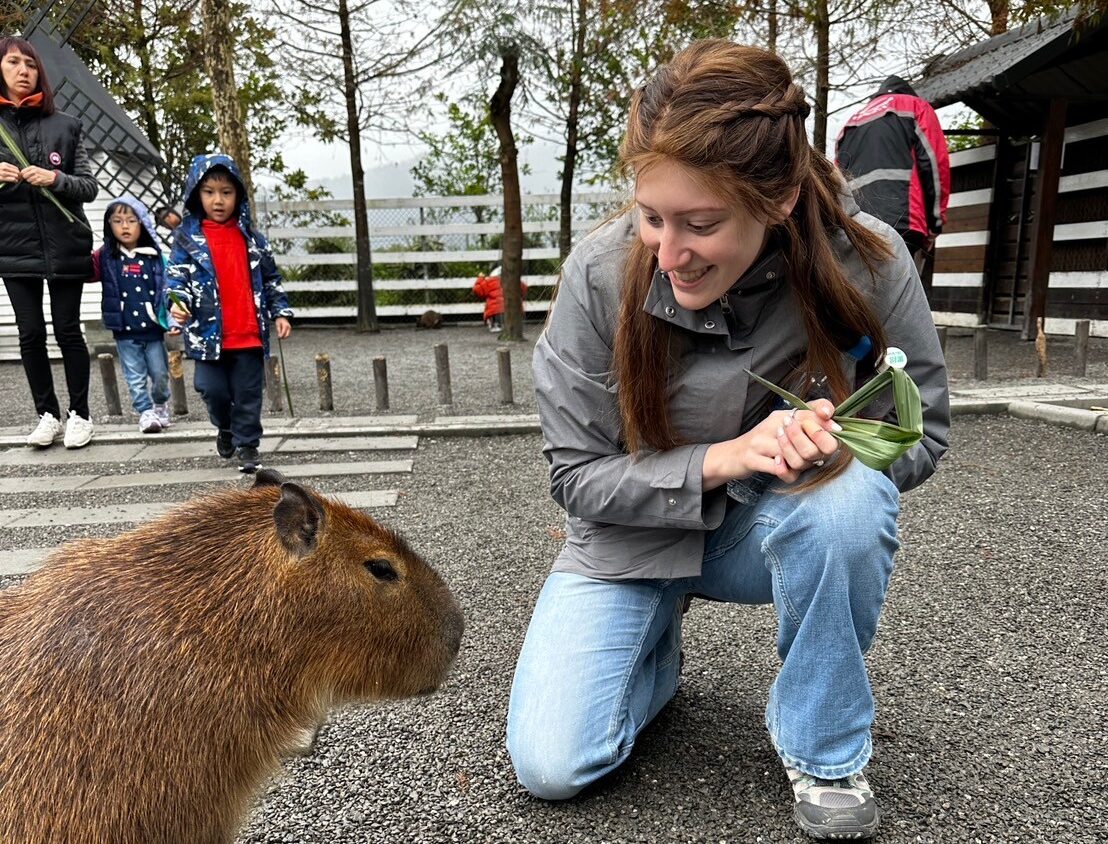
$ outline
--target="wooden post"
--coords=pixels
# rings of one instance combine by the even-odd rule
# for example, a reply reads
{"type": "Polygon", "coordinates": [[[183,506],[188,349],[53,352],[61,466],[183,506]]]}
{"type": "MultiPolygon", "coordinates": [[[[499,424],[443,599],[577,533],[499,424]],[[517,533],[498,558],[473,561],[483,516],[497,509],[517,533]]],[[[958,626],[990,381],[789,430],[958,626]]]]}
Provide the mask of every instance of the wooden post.
{"type": "Polygon", "coordinates": [[[274,355],[268,358],[265,363],[266,390],[269,394],[270,412],[281,412],[284,408],[280,370],[281,364],[280,358],[274,355]]]}
{"type": "Polygon", "coordinates": [[[503,404],[514,404],[512,379],[510,349],[506,348],[497,349],[500,396],[500,402],[503,404]]]}
{"type": "Polygon", "coordinates": [[[114,356],[107,353],[102,353],[98,355],[100,371],[102,379],[108,414],[114,416],[122,416],[122,411],[114,363],[114,356]]]}
{"type": "Polygon", "coordinates": [[[390,407],[388,383],[387,370],[387,362],[385,357],[377,357],[373,359],[373,369],[375,386],[376,404],[377,411],[387,411],[390,407]]]}
{"type": "Polygon", "coordinates": [[[941,351],[945,359],[947,340],[947,326],[937,326],[937,333],[941,351]]]}
{"type": "Polygon", "coordinates": [[[976,380],[986,380],[988,371],[987,352],[987,326],[979,325],[974,327],[974,376],[976,380]]]}
{"type": "Polygon", "coordinates": [[[315,356],[317,380],[319,389],[320,409],[324,411],[333,411],[333,394],[329,355],[321,353],[315,356]]]}
{"type": "Polygon", "coordinates": [[[1028,297],[1025,303],[1022,336],[1024,340],[1034,339],[1038,319],[1045,317],[1054,230],[1056,203],[1058,192],[1067,108],[1066,100],[1056,97],[1051,99],[1048,117],[1040,145],[1035,215],[1032,225],[1028,297]]]}
{"type": "Polygon", "coordinates": [[[167,352],[173,415],[188,415],[187,393],[184,376],[183,355],[183,342],[180,332],[174,334],[166,333],[163,338],[167,352]]]}
{"type": "Polygon", "coordinates": [[[1086,374],[1090,329],[1090,320],[1086,319],[1076,320],[1075,327],[1075,352],[1074,375],[1083,378],[1086,374]]]}
{"type": "Polygon", "coordinates": [[[1043,318],[1039,317],[1037,321],[1037,326],[1036,335],[1034,343],[1037,357],[1037,366],[1036,377],[1045,377],[1048,367],[1047,340],[1044,328],[1044,323],[1043,318]]]}
{"type": "Polygon", "coordinates": [[[445,412],[452,412],[453,403],[448,351],[448,346],[444,343],[434,344],[438,393],[438,403],[445,412]]]}

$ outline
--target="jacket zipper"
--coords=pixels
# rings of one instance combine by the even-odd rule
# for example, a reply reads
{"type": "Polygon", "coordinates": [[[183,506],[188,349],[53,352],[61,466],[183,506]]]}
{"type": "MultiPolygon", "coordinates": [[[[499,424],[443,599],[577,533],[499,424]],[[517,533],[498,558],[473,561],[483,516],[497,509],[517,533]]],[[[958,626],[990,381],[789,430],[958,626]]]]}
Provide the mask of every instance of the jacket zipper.
{"type": "MultiPolygon", "coordinates": [[[[42,216],[41,205],[37,190],[31,188],[29,192],[36,221],[38,227],[43,250],[45,273],[45,279],[53,279],[51,254],[45,226],[42,216]]],[[[24,150],[29,149],[25,132],[26,122],[17,118],[20,145],[24,150]]]]}

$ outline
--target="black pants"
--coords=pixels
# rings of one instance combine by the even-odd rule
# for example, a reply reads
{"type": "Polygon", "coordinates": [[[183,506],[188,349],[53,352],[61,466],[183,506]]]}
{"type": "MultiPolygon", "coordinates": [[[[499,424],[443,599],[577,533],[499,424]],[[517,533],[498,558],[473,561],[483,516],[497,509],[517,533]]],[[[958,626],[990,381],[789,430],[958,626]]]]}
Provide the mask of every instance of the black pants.
{"type": "MultiPolygon", "coordinates": [[[[53,377],[46,344],[47,339],[43,297],[43,279],[31,277],[4,277],[4,283],[15,314],[19,337],[21,357],[38,415],[50,413],[64,422],[54,388],[53,377]]],[[[81,331],[80,308],[83,286],[80,282],[48,280],[53,334],[61,351],[69,397],[69,409],[86,419],[90,418],[88,402],[90,371],[90,357],[81,331]]]]}
{"type": "Polygon", "coordinates": [[[251,446],[258,447],[262,432],[261,415],[265,372],[262,348],[224,351],[217,361],[194,361],[195,388],[202,396],[208,409],[210,420],[219,430],[230,430],[234,447],[251,446]]]}

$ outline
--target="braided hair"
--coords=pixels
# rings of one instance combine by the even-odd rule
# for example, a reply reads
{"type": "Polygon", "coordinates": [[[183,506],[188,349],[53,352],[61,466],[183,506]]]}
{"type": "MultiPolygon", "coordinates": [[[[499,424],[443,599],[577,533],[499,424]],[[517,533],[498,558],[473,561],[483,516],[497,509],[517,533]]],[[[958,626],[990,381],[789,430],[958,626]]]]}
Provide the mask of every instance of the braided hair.
{"type": "MultiPolygon", "coordinates": [[[[865,297],[848,281],[832,247],[832,239],[841,231],[876,278],[875,264],[891,254],[883,238],[853,220],[840,205],[841,178],[824,155],[810,147],[804,124],[811,108],[784,61],[771,52],[710,38],[683,49],[634,94],[620,154],[622,173],[631,179],[660,161],[677,162],[704,189],[738,211],[753,215],[778,232],[789,267],[789,281],[802,311],[809,347],[798,372],[826,372],[827,385],[836,404],[849,394],[850,386],[840,364],[841,350],[852,347],[862,335],[870,337],[876,350],[885,348],[884,329],[865,297]],[[789,216],[781,220],[781,210],[795,193],[798,198],[789,216]]],[[[618,379],[623,440],[628,450],[672,448],[683,441],[668,412],[668,380],[675,329],[642,309],[657,267],[655,255],[637,238],[629,250],[622,283],[620,312],[615,341],[615,368],[618,379]]]]}

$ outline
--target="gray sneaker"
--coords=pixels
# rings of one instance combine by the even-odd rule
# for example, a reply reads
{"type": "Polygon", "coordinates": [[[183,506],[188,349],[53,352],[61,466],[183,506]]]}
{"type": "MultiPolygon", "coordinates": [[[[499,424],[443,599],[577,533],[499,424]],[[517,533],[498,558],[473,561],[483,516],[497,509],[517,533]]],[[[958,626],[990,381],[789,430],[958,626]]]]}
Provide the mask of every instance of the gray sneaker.
{"type": "Polygon", "coordinates": [[[139,425],[140,432],[146,434],[159,433],[162,429],[160,422],[154,409],[147,409],[140,414],[139,425]]]}
{"type": "Polygon", "coordinates": [[[794,818],[802,830],[813,838],[837,840],[866,838],[875,834],[879,821],[878,808],[867,780],[863,772],[833,780],[821,779],[787,766],[786,770],[795,795],[794,818]]]}
{"type": "Polygon", "coordinates": [[[159,424],[163,430],[167,429],[171,426],[172,422],[168,404],[154,404],[153,409],[159,424]]]}

